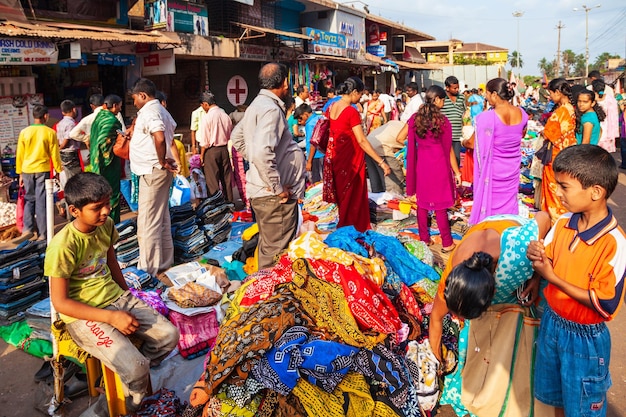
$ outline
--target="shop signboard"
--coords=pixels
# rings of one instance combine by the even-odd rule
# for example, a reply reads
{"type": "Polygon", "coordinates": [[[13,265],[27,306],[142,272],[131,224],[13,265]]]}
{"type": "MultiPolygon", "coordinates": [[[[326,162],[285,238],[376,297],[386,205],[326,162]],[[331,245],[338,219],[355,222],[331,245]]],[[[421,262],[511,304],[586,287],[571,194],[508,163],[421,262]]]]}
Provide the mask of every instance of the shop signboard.
{"type": "Polygon", "coordinates": [[[348,51],[348,57],[355,58],[359,51],[365,51],[366,42],[365,33],[365,23],[362,17],[340,11],[336,11],[336,27],[331,26],[331,30],[335,30],[337,33],[342,34],[346,37],[346,47],[348,51]]]}
{"type": "Polygon", "coordinates": [[[161,29],[165,29],[167,25],[167,17],[168,13],[167,0],[144,0],[144,28],[147,30],[161,29]]]}
{"type": "Polygon", "coordinates": [[[342,34],[327,32],[319,29],[306,27],[303,29],[303,33],[311,38],[311,40],[307,41],[307,53],[326,55],[339,56],[343,57],[347,56],[346,41],[346,36],[342,34]]]}
{"type": "Polygon", "coordinates": [[[6,151],[6,153],[14,153],[16,149],[17,141],[20,131],[28,126],[33,122],[32,117],[32,106],[36,104],[43,104],[43,97],[41,94],[21,95],[4,97],[0,97],[0,126],[0,148],[4,153],[7,146],[12,152],[6,151]]]}
{"type": "Polygon", "coordinates": [[[367,52],[375,56],[380,57],[385,57],[386,55],[386,45],[369,45],[371,46],[367,46],[367,52]]]}
{"type": "Polygon", "coordinates": [[[240,43],[239,46],[239,57],[242,59],[254,61],[266,61],[271,60],[271,48],[267,46],[259,45],[255,45],[240,43]]]}
{"type": "Polygon", "coordinates": [[[56,64],[58,60],[58,50],[55,43],[46,40],[23,38],[0,38],[0,65],[37,65],[56,64]]]}
{"type": "Polygon", "coordinates": [[[174,50],[172,49],[167,49],[165,50],[160,50],[141,55],[142,69],[142,76],[176,74],[174,50]]]}
{"type": "Polygon", "coordinates": [[[235,107],[245,103],[248,96],[249,91],[248,86],[244,78],[239,75],[235,75],[228,81],[226,90],[227,92],[227,97],[230,103],[235,107]]]}
{"type": "Polygon", "coordinates": [[[167,15],[166,30],[174,32],[193,33],[202,36],[208,36],[208,14],[206,5],[198,3],[191,3],[186,1],[176,0],[168,0],[167,5],[168,13],[167,15]]]}

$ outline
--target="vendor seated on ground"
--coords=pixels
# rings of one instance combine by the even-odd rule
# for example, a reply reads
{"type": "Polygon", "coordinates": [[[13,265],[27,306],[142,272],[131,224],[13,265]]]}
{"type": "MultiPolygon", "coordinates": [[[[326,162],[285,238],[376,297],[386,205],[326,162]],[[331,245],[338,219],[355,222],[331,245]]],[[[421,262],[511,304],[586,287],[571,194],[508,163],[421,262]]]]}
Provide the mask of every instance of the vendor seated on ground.
{"type": "Polygon", "coordinates": [[[156,365],[177,346],[179,335],[177,328],[152,308],[131,294],[116,259],[113,245],[119,237],[113,221],[109,216],[111,210],[110,197],[113,190],[105,178],[94,173],[80,173],[68,180],[64,190],[69,212],[75,219],[64,227],[52,240],[47,248],[44,267],[45,275],[50,277],[50,292],[53,305],[59,313],[75,343],[91,355],[99,359],[109,368],[119,375],[125,386],[127,412],[137,410],[148,389],[150,366],[156,365]],[[131,335],[142,342],[141,349],[136,348],[127,336],[131,335]]]}
{"type": "Polygon", "coordinates": [[[498,215],[489,217],[469,229],[450,257],[442,276],[434,302],[429,325],[429,341],[437,359],[442,362],[442,349],[441,345],[443,321],[445,315],[450,312],[463,319],[477,319],[491,304],[510,303],[517,303],[516,289],[528,281],[525,289],[518,298],[528,300],[521,305],[529,306],[535,302],[539,294],[539,277],[533,274],[533,270],[526,256],[527,247],[531,241],[543,239],[550,229],[550,216],[544,212],[537,212],[533,220],[513,215],[498,215]]]}

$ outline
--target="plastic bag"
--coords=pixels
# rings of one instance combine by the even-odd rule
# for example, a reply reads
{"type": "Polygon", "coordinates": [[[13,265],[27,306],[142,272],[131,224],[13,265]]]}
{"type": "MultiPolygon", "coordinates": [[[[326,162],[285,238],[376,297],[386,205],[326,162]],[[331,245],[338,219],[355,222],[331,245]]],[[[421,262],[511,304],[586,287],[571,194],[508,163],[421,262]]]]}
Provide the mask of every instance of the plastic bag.
{"type": "Polygon", "coordinates": [[[173,184],[171,195],[169,201],[169,206],[178,206],[187,203],[191,201],[191,187],[189,181],[182,175],[178,174],[174,179],[173,184]]]}
{"type": "Polygon", "coordinates": [[[16,210],[16,226],[20,234],[23,230],[24,220],[25,193],[25,191],[23,187],[20,187],[18,191],[17,203],[16,210]]]}

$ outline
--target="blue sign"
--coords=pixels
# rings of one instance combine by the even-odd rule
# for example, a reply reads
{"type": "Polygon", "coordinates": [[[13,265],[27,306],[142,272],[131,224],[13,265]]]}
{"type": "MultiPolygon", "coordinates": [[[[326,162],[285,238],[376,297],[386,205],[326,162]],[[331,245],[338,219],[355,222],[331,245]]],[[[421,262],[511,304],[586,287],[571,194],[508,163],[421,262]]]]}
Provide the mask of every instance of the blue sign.
{"type": "Polygon", "coordinates": [[[386,55],[386,45],[369,45],[371,46],[367,46],[366,51],[371,54],[378,57],[385,57],[386,55]]]}
{"type": "Polygon", "coordinates": [[[347,44],[345,35],[323,31],[315,28],[303,28],[303,33],[313,39],[308,42],[308,51],[309,53],[339,56],[347,56],[347,50],[346,48],[347,44]]]}

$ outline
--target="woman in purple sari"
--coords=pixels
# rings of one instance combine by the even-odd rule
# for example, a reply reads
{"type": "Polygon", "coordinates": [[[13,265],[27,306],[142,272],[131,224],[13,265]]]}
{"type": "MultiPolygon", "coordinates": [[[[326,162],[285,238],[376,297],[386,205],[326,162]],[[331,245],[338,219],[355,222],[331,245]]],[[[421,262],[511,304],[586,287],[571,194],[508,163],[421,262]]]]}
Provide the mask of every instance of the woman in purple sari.
{"type": "Polygon", "coordinates": [[[474,186],[473,191],[474,199],[469,224],[477,224],[485,218],[497,214],[518,214],[518,193],[520,177],[521,153],[521,140],[525,134],[528,117],[525,111],[519,107],[512,105],[510,101],[514,95],[514,91],[509,82],[501,78],[495,78],[488,82],[486,88],[486,97],[492,109],[479,114],[476,118],[474,135],[469,139],[462,142],[463,146],[474,150],[474,186]]]}

